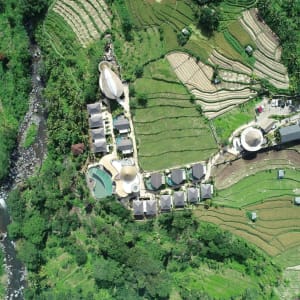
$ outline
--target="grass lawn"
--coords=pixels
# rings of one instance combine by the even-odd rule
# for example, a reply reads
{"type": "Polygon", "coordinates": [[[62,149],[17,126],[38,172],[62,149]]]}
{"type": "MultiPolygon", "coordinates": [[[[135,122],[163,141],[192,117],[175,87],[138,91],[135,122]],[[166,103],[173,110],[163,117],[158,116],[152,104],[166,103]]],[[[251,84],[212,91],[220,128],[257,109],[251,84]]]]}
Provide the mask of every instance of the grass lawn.
{"type": "Polygon", "coordinates": [[[255,116],[255,107],[258,101],[252,100],[247,103],[243,104],[220,116],[214,119],[213,123],[216,129],[216,131],[221,141],[225,141],[229,138],[233,131],[239,127],[248,123],[253,120],[254,120],[255,116]]]}
{"type": "Polygon", "coordinates": [[[300,180],[300,171],[290,169],[285,171],[285,178],[281,180],[277,180],[277,170],[271,170],[259,172],[253,175],[246,177],[230,187],[223,190],[218,190],[215,198],[214,199],[216,203],[232,207],[242,207],[263,201],[265,199],[287,196],[291,197],[300,192],[299,188],[300,180]],[[299,189],[298,190],[294,192],[295,189],[299,189]]]}

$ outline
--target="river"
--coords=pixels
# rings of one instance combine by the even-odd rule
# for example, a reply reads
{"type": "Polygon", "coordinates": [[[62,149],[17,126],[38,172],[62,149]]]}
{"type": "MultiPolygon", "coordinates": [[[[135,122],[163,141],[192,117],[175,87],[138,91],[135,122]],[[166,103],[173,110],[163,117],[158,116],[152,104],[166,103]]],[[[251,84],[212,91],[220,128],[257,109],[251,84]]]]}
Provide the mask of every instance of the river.
{"type": "Polygon", "coordinates": [[[26,285],[26,270],[17,257],[14,242],[10,240],[6,233],[7,227],[10,222],[6,201],[8,193],[20,183],[33,174],[38,171],[46,155],[46,122],[45,104],[42,95],[42,91],[44,87],[41,71],[43,66],[41,51],[38,46],[32,43],[30,47],[30,52],[32,57],[31,72],[32,91],[29,96],[29,108],[19,128],[17,145],[11,156],[10,172],[5,183],[0,186],[0,231],[2,238],[0,245],[4,253],[4,259],[6,271],[8,277],[6,291],[6,300],[14,299],[17,300],[24,300],[23,291],[26,285]],[[22,145],[26,136],[26,131],[33,122],[38,126],[38,132],[37,137],[33,145],[26,149],[22,145]]]}

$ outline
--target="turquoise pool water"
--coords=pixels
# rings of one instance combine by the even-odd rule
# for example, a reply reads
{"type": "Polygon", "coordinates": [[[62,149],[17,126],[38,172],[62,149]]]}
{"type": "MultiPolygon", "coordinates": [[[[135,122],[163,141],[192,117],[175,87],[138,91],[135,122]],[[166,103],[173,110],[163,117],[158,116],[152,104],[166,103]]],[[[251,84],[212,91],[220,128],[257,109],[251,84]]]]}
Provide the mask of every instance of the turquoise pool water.
{"type": "Polygon", "coordinates": [[[104,198],[108,196],[111,196],[113,191],[113,184],[110,175],[105,171],[96,167],[91,167],[88,172],[91,179],[92,178],[95,182],[95,184],[93,190],[94,196],[98,199],[104,198]]]}

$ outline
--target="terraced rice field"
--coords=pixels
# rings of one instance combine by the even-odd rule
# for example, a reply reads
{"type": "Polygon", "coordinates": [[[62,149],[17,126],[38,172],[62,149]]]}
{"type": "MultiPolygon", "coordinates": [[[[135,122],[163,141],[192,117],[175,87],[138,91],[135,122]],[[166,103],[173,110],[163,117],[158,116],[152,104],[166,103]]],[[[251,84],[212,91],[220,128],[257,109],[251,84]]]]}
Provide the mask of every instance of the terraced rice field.
{"type": "Polygon", "coordinates": [[[209,209],[199,208],[199,210],[195,211],[195,215],[201,220],[214,223],[227,230],[251,242],[263,250],[270,255],[274,256],[281,255],[287,251],[292,247],[300,247],[300,220],[299,215],[300,211],[300,207],[296,207],[290,202],[291,198],[282,197],[275,200],[271,200],[257,205],[247,206],[242,209],[226,208],[209,209]],[[254,224],[247,216],[246,213],[256,211],[258,218],[254,224]]]}
{"type": "Polygon", "coordinates": [[[52,10],[57,14],[61,16],[67,24],[71,27],[82,46],[85,47],[93,41],[98,39],[103,32],[108,29],[111,25],[110,18],[111,20],[111,15],[106,4],[103,0],[57,0],[52,10]]]}
{"type": "Polygon", "coordinates": [[[212,84],[213,71],[212,67],[201,62],[202,61],[197,62],[194,58],[187,54],[182,52],[174,52],[167,55],[167,58],[174,71],[179,78],[197,98],[197,102],[201,105],[206,116],[211,119],[220,115],[238,105],[247,101],[256,96],[256,91],[250,88],[250,78],[249,76],[252,70],[238,62],[235,62],[226,58],[216,51],[214,53],[211,57],[211,62],[217,64],[222,61],[224,69],[231,67],[229,71],[224,70],[220,72],[223,82],[217,85],[212,84]]]}
{"type": "Polygon", "coordinates": [[[196,109],[196,105],[190,102],[190,96],[182,85],[177,80],[170,67],[166,61],[161,60],[147,66],[144,78],[138,79],[135,83],[135,88],[137,93],[144,93],[148,95],[147,107],[138,107],[134,112],[134,118],[135,132],[138,143],[139,161],[142,168],[148,171],[158,170],[188,163],[204,160],[216,151],[216,145],[209,127],[196,109]],[[153,80],[153,74],[159,74],[159,78],[153,80]],[[169,82],[164,81],[168,79],[169,82]]]}
{"type": "Polygon", "coordinates": [[[257,14],[257,9],[249,9],[251,10],[244,11],[240,20],[241,23],[244,28],[249,34],[255,43],[257,48],[254,54],[256,61],[254,65],[254,74],[261,78],[267,79],[271,84],[277,88],[282,89],[287,89],[289,86],[289,80],[286,68],[280,63],[281,54],[282,50],[279,41],[278,37],[273,33],[267,25],[258,19],[257,14]]]}
{"type": "MultiPolygon", "coordinates": [[[[285,179],[279,180],[277,178],[277,170],[267,170],[258,172],[254,174],[246,174],[246,177],[231,185],[224,189],[218,189],[215,199],[216,203],[232,207],[243,207],[247,205],[260,202],[266,199],[284,197],[290,197],[291,200],[293,196],[300,195],[300,170],[296,169],[286,169],[285,179]]],[[[253,166],[252,169],[256,169],[253,166]]]]}
{"type": "Polygon", "coordinates": [[[218,166],[214,166],[212,170],[212,175],[217,189],[224,189],[233,185],[241,180],[248,175],[249,176],[254,174],[259,171],[263,171],[273,169],[281,169],[279,168],[287,169],[300,168],[300,156],[297,150],[292,149],[290,150],[275,151],[264,153],[257,153],[253,159],[241,159],[234,161],[229,164],[219,164],[218,166]]]}

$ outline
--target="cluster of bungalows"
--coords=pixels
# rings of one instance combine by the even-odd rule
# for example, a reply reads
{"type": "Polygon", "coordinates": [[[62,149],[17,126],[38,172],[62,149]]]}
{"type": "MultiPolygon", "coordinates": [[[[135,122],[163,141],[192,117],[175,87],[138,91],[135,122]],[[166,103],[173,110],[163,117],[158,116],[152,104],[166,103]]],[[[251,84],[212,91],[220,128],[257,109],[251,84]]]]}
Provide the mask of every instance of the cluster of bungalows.
{"type": "Polygon", "coordinates": [[[163,194],[159,195],[159,199],[155,200],[133,200],[133,213],[136,218],[150,217],[155,216],[159,213],[169,212],[175,209],[182,209],[191,204],[196,205],[200,203],[200,201],[204,201],[212,198],[213,190],[213,185],[206,183],[207,184],[201,183],[200,187],[188,187],[184,190],[175,191],[169,194],[163,194]]]}
{"type": "Polygon", "coordinates": [[[131,139],[129,136],[131,130],[130,127],[130,123],[128,119],[126,118],[124,114],[122,114],[113,119],[113,123],[114,131],[116,135],[116,143],[117,151],[122,154],[124,155],[128,155],[132,154],[133,150],[133,144],[131,139]]]}
{"type": "Polygon", "coordinates": [[[97,103],[89,104],[87,105],[87,109],[89,117],[89,130],[91,141],[91,148],[93,153],[102,153],[104,154],[108,152],[108,146],[106,140],[106,134],[108,133],[105,127],[105,121],[103,120],[102,107],[101,102],[95,102],[97,103]]]}
{"type": "Polygon", "coordinates": [[[169,212],[175,209],[182,209],[190,205],[196,205],[203,201],[212,198],[213,192],[213,185],[208,183],[201,183],[205,176],[206,172],[206,166],[197,162],[191,166],[187,166],[186,168],[178,168],[170,170],[166,170],[165,172],[158,172],[146,175],[144,180],[146,189],[155,194],[155,200],[133,200],[133,213],[136,219],[140,219],[145,217],[152,217],[160,213],[169,212]]]}
{"type": "Polygon", "coordinates": [[[206,172],[206,166],[200,163],[196,163],[191,166],[187,166],[186,168],[178,168],[170,170],[165,170],[165,172],[158,172],[146,175],[145,178],[145,183],[146,189],[150,191],[155,192],[167,187],[174,188],[174,189],[179,188],[183,185],[188,182],[194,183],[194,184],[199,182],[204,179],[206,172]]]}

